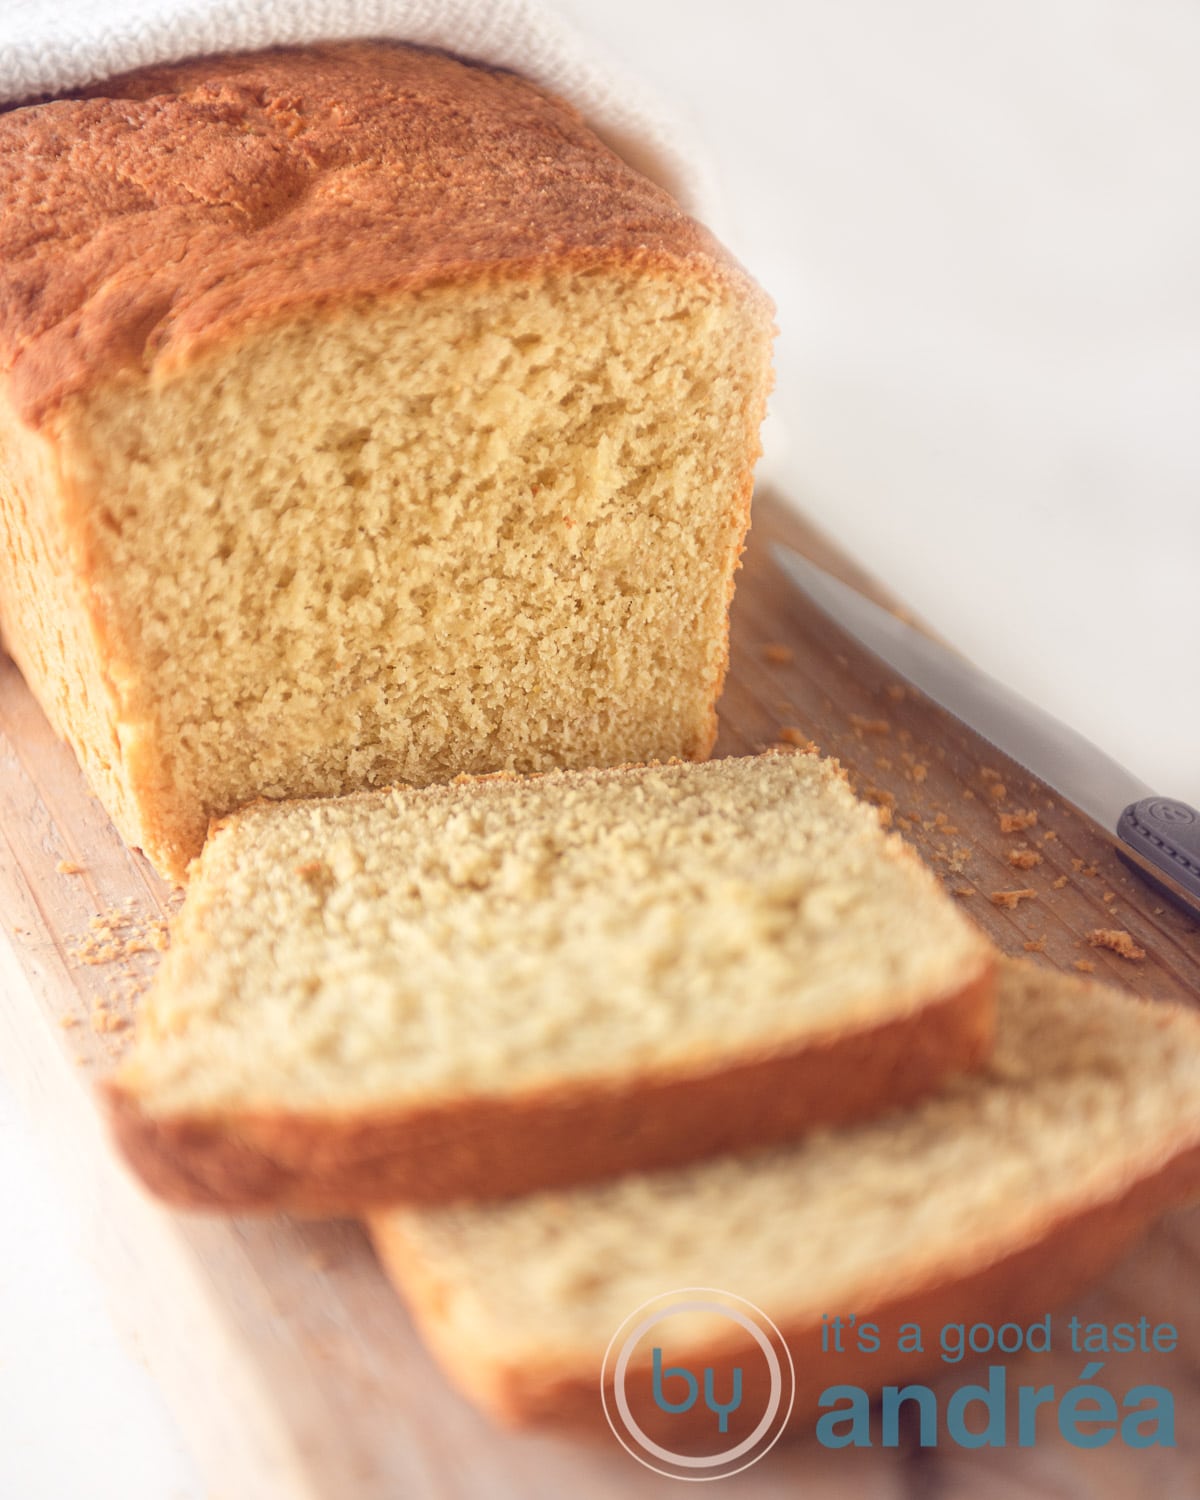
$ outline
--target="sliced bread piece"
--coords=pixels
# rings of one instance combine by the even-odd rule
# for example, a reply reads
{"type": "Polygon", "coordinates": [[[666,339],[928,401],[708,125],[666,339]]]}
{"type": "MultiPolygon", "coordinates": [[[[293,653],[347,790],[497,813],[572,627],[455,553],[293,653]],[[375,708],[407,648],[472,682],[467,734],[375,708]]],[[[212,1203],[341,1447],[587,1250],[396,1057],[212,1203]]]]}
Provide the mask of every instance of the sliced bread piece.
{"type": "Polygon", "coordinates": [[[774,754],[740,760],[477,780],[318,802],[256,806],[216,826],[193,880],[169,953],[142,1010],[135,1047],[109,1091],[117,1131],[130,1160],[154,1190],[180,1204],[328,1212],[372,1204],[504,1195],[683,1161],[789,1137],[817,1123],[861,1117],[928,1091],[950,1070],[978,1065],[991,1047],[992,951],[914,857],[850,792],[835,767],[809,756],[774,754]]]}
{"type": "MultiPolygon", "coordinates": [[[[955,1368],[942,1361],[938,1332],[945,1324],[1037,1320],[1112,1262],[1164,1207],[1200,1193],[1200,1018],[1189,1012],[1144,1002],[1011,961],[1000,970],[997,1049],[986,1071],[959,1078],[909,1112],[834,1131],[820,1131],[789,1147],[500,1204],[377,1215],[371,1228],[382,1259],[436,1354],[454,1380],[494,1416],[511,1422],[601,1421],[600,1378],[607,1345],[635,1309],[678,1288],[719,1288],[755,1304],[778,1326],[790,1349],[796,1376],[795,1418],[810,1420],[820,1392],[842,1382],[873,1390],[955,1368]],[[880,1327],[881,1349],[859,1354],[851,1330],[839,1355],[822,1351],[822,1318],[851,1315],[880,1327]],[[907,1322],[923,1326],[925,1353],[896,1354],[897,1332],[907,1322]]],[[[715,1369],[714,1391],[728,1393],[735,1364],[753,1374],[758,1354],[747,1333],[711,1319],[690,1329],[676,1322],[666,1364],[715,1369]]],[[[625,1378],[630,1410],[653,1432],[649,1338],[637,1348],[625,1378]]],[[[664,1439],[687,1426],[662,1417],[664,1439]]],[[[712,1427],[712,1413],[698,1400],[695,1416],[712,1427]]]]}

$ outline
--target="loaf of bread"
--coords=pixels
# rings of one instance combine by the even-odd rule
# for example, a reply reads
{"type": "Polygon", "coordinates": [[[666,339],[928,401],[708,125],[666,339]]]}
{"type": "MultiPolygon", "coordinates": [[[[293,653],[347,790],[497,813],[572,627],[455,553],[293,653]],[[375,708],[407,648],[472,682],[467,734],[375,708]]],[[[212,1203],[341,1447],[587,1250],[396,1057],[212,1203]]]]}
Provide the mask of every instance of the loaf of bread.
{"type": "Polygon", "coordinates": [[[990,948],[897,837],[886,835],[830,764],[805,755],[773,754],[748,759],[476,780],[317,802],[257,805],[217,826],[201,856],[164,962],[142,1006],[133,1050],[108,1090],[116,1132],[133,1167],[166,1199],[198,1206],[336,1212],[371,1204],[504,1195],[781,1140],[819,1122],[857,1118],[926,1093],[951,1070],[979,1065],[991,1047],[993,963],[990,948]]]}
{"type": "Polygon", "coordinates": [[[140,71],[65,99],[0,113],[0,626],[5,644],[127,839],[176,880],[200,848],[210,819],[260,797],[323,796],[399,782],[422,784],[464,773],[707,755],[726,661],[727,617],[770,378],[771,305],[741,268],[667,196],[602,145],[572,108],[518,77],[411,46],[361,42],[215,58],[140,71]]]}
{"type": "MultiPolygon", "coordinates": [[[[679,1288],[717,1288],[752,1302],[778,1326],[790,1350],[796,1378],[795,1417],[811,1426],[817,1398],[828,1386],[850,1384],[871,1391],[947,1370],[938,1336],[943,1326],[1039,1320],[1115,1259],[1164,1208],[1200,1195],[1200,1018],[1191,1012],[1143,1002],[1012,961],[999,975],[997,1046],[991,1064],[900,1115],[814,1135],[793,1147],[503,1203],[376,1215],[372,1229],[379,1253],[432,1347],[454,1380],[493,1415],[507,1421],[601,1423],[600,1377],[607,1345],[631,1313],[679,1288]],[[880,1348],[860,1352],[852,1335],[837,1355],[822,1346],[823,1319],[850,1316],[879,1326],[880,1348]],[[916,1323],[925,1331],[924,1352],[897,1352],[899,1325],[916,1323]]],[[[748,1333],[712,1317],[678,1329],[671,1355],[694,1369],[713,1367],[715,1391],[728,1393],[736,1364],[750,1377],[761,1359],[748,1333]]],[[[650,1338],[632,1353],[624,1388],[639,1423],[663,1420],[665,1443],[684,1426],[678,1414],[664,1419],[651,1398],[650,1338]]],[[[712,1413],[697,1401],[694,1411],[711,1429],[712,1413]]]]}

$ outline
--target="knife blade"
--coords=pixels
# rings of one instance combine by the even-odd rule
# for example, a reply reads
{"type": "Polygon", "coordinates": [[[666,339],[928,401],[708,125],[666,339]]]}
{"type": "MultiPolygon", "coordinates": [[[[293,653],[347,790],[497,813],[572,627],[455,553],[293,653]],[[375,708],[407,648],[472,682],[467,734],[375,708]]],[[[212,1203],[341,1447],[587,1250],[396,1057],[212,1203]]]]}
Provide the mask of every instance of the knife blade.
{"type": "Polygon", "coordinates": [[[1200,917],[1200,812],[1181,801],[1160,795],[1081,735],[937,641],[925,635],[791,549],[775,543],[771,553],[788,579],[842,629],[939,705],[1031,772],[1100,825],[1116,842],[1117,853],[1139,873],[1194,916],[1200,917]]]}

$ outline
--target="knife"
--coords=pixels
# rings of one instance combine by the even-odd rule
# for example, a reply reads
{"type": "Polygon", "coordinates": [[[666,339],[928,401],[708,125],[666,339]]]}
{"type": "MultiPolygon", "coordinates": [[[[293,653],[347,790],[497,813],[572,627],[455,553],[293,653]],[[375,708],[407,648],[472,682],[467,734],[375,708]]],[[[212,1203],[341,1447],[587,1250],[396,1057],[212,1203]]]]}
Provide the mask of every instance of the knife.
{"type": "Polygon", "coordinates": [[[1200,812],[1183,802],[1158,795],[1080,734],[1026,700],[937,641],[926,636],[787,547],[774,544],[771,553],[789,580],[836,624],[925,694],[1082,810],[1115,839],[1119,857],[1193,916],[1200,917],[1200,812]]]}

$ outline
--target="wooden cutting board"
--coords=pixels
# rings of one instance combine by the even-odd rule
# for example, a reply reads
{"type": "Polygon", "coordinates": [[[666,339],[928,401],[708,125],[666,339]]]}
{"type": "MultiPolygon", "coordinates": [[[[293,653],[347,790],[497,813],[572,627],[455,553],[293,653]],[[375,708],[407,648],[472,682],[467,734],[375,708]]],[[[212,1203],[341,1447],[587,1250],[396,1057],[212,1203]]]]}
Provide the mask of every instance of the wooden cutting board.
{"type": "MultiPolygon", "coordinates": [[[[218,1500],[463,1500],[618,1497],[677,1493],[611,1445],[496,1432],[441,1381],[354,1223],[206,1219],[169,1213],[147,1199],[114,1158],[95,1115],[90,1084],[119,1052],[173,900],[138,855],[127,851],[7,660],[0,664],[0,1056],[72,1183],[119,1313],[165,1387],[218,1500]]],[[[980,739],[900,684],[791,590],[770,559],[767,543],[782,539],[878,598],[881,591],[781,503],[761,497],[739,585],[719,753],[749,752],[787,738],[809,738],[844,762],[860,792],[876,800],[1002,949],[1063,970],[1092,965],[1097,975],[1144,997],[1196,1001],[1200,993],[1200,947],[1195,926],[1125,870],[1097,828],[980,739]],[[1109,940],[1145,955],[1128,958],[1088,940],[1098,930],[1129,935],[1109,940]]],[[[783,1444],[724,1490],[738,1495],[877,1500],[903,1496],[1140,1500],[1144,1495],[1200,1495],[1200,1214],[1172,1218],[1078,1308],[1094,1319],[1145,1315],[1180,1327],[1181,1349],[1168,1359],[1111,1358],[1105,1379],[1118,1394],[1145,1378],[1171,1387],[1178,1407],[1177,1449],[1079,1451],[1047,1438],[1027,1450],[922,1450],[909,1438],[899,1451],[828,1452],[807,1441],[783,1444]]],[[[1064,1390],[1080,1381],[1080,1360],[1041,1356],[1032,1377],[1064,1390]]]]}

